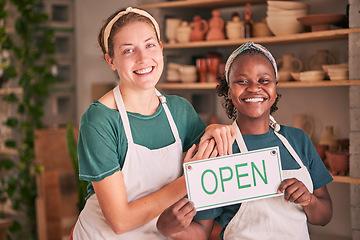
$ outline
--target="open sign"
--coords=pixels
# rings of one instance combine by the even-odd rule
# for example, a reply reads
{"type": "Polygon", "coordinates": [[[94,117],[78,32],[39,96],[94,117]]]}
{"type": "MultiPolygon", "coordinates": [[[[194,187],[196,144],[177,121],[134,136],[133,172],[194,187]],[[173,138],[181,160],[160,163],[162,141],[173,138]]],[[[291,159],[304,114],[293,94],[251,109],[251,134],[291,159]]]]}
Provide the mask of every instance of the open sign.
{"type": "Polygon", "coordinates": [[[191,162],[184,164],[184,170],[189,200],[193,201],[197,210],[203,210],[253,200],[270,197],[278,196],[277,189],[282,180],[282,172],[280,156],[278,147],[273,147],[248,152],[208,159],[191,162]]]}

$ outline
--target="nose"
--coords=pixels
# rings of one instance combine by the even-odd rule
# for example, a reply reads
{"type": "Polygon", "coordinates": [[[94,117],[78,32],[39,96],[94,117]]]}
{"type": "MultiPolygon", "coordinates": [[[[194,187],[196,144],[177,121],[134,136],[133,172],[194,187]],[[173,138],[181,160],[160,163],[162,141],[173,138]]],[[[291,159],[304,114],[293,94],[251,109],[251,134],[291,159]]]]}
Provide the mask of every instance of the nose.
{"type": "Polygon", "coordinates": [[[259,82],[255,81],[251,81],[248,83],[247,90],[247,91],[252,92],[257,92],[261,90],[261,84],[259,82]]]}
{"type": "Polygon", "coordinates": [[[138,50],[137,52],[137,56],[136,60],[138,63],[142,63],[146,60],[147,56],[146,52],[142,50],[138,50]]]}

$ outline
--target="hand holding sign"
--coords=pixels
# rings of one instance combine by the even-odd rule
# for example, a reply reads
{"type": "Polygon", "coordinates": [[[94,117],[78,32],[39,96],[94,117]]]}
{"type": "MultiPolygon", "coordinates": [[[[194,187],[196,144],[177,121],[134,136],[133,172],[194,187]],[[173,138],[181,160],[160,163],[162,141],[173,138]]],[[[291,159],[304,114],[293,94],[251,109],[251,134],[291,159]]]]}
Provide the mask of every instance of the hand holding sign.
{"type": "Polygon", "coordinates": [[[201,210],[233,204],[246,201],[269,197],[278,196],[277,191],[278,187],[282,181],[282,171],[279,150],[278,146],[273,148],[261,149],[254,151],[210,159],[201,160],[184,164],[184,170],[189,199],[193,201],[197,210],[201,210]]]}

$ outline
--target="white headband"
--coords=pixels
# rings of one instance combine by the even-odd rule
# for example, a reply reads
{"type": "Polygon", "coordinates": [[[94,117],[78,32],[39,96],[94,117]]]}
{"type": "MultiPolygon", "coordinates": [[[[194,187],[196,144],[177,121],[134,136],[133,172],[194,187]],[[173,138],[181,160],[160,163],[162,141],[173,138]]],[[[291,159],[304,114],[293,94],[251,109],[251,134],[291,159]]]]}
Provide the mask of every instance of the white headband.
{"type": "Polygon", "coordinates": [[[151,20],[155,28],[158,39],[160,40],[160,31],[159,26],[155,19],[147,12],[146,11],[130,7],[129,7],[124,11],[122,11],[117,14],[107,25],[104,31],[104,46],[107,54],[108,52],[108,39],[113,26],[116,21],[122,16],[127,14],[131,12],[136,13],[140,15],[144,16],[151,20]]]}

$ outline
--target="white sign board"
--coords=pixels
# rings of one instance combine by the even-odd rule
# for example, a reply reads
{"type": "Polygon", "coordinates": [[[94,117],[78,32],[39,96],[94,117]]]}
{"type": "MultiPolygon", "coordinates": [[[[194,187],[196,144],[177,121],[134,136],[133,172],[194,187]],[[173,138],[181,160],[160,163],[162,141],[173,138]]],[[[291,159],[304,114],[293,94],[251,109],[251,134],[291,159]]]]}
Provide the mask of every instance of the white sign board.
{"type": "Polygon", "coordinates": [[[282,170],[279,149],[277,146],[271,148],[263,149],[225,156],[220,157],[189,162],[184,164],[184,171],[189,199],[194,202],[196,210],[203,210],[253,200],[270,197],[278,196],[277,189],[282,181],[282,170]]]}

